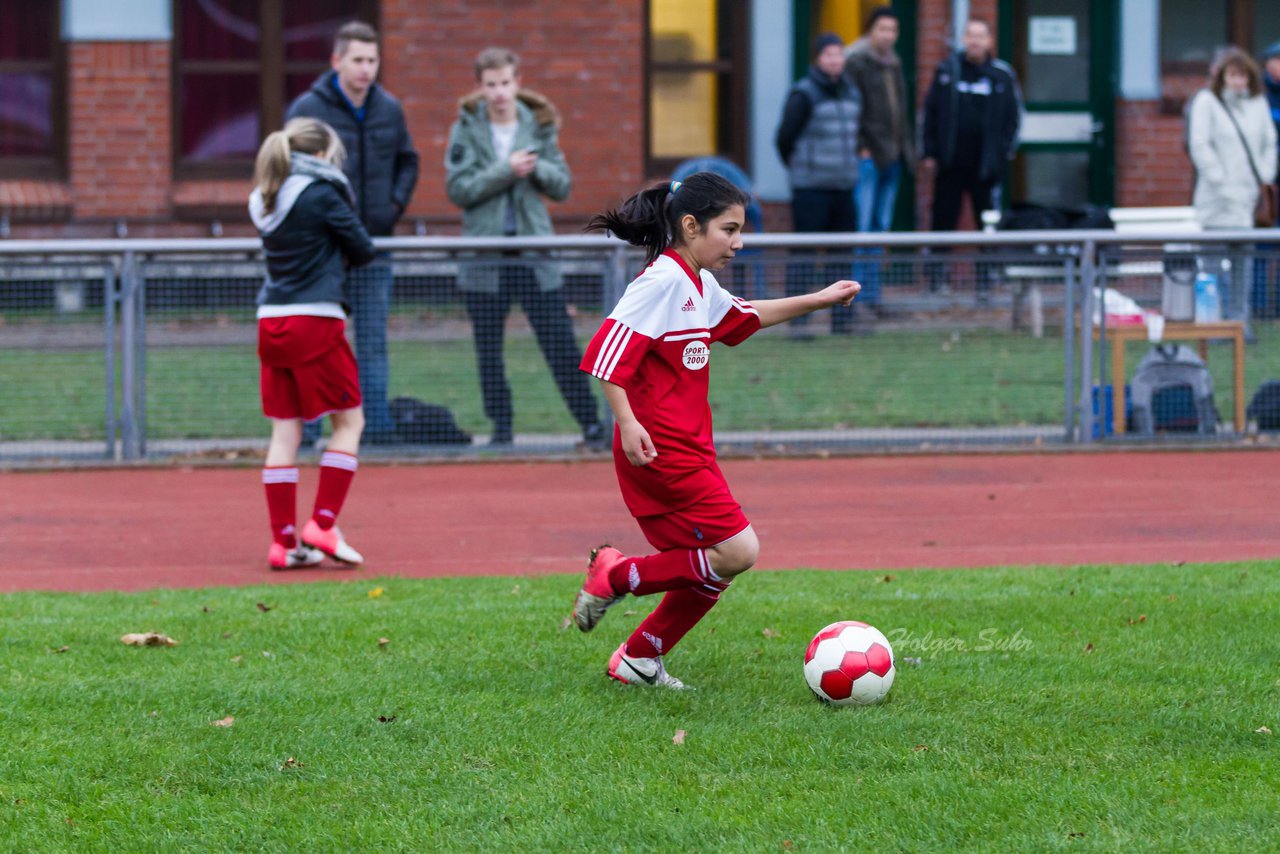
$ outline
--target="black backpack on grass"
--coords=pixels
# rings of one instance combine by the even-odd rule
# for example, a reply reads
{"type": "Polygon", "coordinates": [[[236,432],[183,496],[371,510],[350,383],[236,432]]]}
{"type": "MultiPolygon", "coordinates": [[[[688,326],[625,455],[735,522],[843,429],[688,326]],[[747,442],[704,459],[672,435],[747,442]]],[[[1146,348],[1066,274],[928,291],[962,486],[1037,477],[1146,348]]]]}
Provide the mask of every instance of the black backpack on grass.
{"type": "Polygon", "coordinates": [[[472,435],[457,426],[451,412],[445,407],[404,396],[395,398],[389,402],[390,415],[399,439],[408,444],[432,444],[465,445],[472,443],[472,435]]]}

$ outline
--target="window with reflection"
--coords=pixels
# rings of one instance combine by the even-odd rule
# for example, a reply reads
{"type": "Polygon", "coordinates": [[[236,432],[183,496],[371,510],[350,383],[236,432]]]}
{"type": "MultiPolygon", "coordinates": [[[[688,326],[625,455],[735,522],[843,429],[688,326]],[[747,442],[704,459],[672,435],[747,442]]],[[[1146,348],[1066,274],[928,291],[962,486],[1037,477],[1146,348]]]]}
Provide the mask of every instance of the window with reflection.
{"type": "Polygon", "coordinates": [[[333,35],[341,25],[356,18],[378,25],[376,0],[174,0],[174,159],[179,177],[205,177],[244,176],[265,133],[280,126],[288,104],[329,67],[333,35]]]}
{"type": "Polygon", "coordinates": [[[666,175],[683,159],[711,155],[727,156],[745,167],[746,141],[746,4],[727,0],[648,0],[648,167],[650,174],[666,175]]]}
{"type": "Polygon", "coordinates": [[[59,3],[24,0],[0,0],[0,177],[54,177],[60,174],[64,160],[63,118],[65,105],[61,55],[59,3]]]}

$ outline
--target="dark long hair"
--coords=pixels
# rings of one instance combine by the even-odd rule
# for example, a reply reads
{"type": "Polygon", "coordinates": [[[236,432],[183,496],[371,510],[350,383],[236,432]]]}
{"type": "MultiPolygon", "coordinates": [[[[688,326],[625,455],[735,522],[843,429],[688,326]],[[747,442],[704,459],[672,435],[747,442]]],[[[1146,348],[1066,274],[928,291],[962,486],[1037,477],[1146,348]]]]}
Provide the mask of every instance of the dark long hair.
{"type": "Polygon", "coordinates": [[[584,229],[588,231],[608,231],[630,244],[647,248],[646,263],[655,261],[668,246],[681,243],[680,221],[686,214],[692,215],[701,229],[733,205],[747,206],[749,199],[745,192],[721,176],[706,171],[695,173],[682,182],[661,182],[628,198],[619,209],[612,209],[592,217],[584,229]]]}

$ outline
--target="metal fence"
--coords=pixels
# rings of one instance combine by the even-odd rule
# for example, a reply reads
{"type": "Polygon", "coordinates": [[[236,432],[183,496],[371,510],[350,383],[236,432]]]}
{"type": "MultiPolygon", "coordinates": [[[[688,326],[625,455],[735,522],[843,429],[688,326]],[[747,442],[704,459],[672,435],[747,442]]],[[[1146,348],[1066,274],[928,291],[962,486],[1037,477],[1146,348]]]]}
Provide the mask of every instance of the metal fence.
{"type": "MultiPolygon", "coordinates": [[[[1214,232],[1212,243],[1189,243],[1188,235],[1069,231],[984,234],[748,235],[746,249],[718,278],[732,293],[761,300],[813,290],[837,278],[856,277],[865,287],[852,312],[829,312],[763,331],[740,349],[715,349],[711,398],[720,447],[744,451],[1022,447],[1098,442],[1237,440],[1257,427],[1237,415],[1262,381],[1280,376],[1280,331],[1276,327],[1280,232],[1214,232]],[[1136,430],[1120,393],[1151,344],[1096,307],[1106,288],[1130,297],[1143,309],[1160,311],[1168,290],[1208,273],[1217,279],[1228,323],[1209,341],[1202,325],[1169,323],[1168,333],[1206,354],[1219,418],[1209,433],[1174,425],[1136,430]],[[1214,341],[1237,338],[1244,342],[1239,356],[1214,341]]],[[[254,298],[265,273],[257,239],[211,240],[0,241],[0,465],[238,457],[262,453],[269,431],[260,410],[254,298]]],[[[643,263],[640,253],[604,236],[509,239],[425,237],[379,239],[393,284],[387,321],[388,399],[413,398],[446,407],[472,443],[425,442],[419,434],[376,435],[361,453],[390,456],[561,454],[593,450],[586,411],[608,418],[595,382],[579,387],[566,370],[643,263]],[[479,268],[492,272],[496,290],[483,300],[458,286],[479,268]],[[510,390],[510,436],[503,436],[498,375],[510,390]],[[541,275],[549,269],[561,288],[548,293],[541,275]],[[494,354],[506,357],[495,375],[494,354]]]]}

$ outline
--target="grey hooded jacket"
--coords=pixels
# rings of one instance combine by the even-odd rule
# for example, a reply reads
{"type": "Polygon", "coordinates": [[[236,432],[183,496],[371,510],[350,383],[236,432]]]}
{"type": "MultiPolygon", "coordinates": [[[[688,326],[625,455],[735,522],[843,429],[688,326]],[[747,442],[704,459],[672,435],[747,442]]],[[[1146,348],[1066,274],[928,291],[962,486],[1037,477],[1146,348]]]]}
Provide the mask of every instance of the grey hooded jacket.
{"type": "Polygon", "coordinates": [[[261,191],[256,188],[250,196],[250,215],[261,235],[266,258],[267,278],[256,299],[259,305],[277,305],[329,302],[341,304],[349,314],[349,302],[345,293],[346,265],[357,266],[369,263],[375,256],[374,244],[354,211],[350,185],[339,170],[318,158],[294,152],[291,158],[291,173],[281,186],[271,211],[266,210],[261,191]]]}

